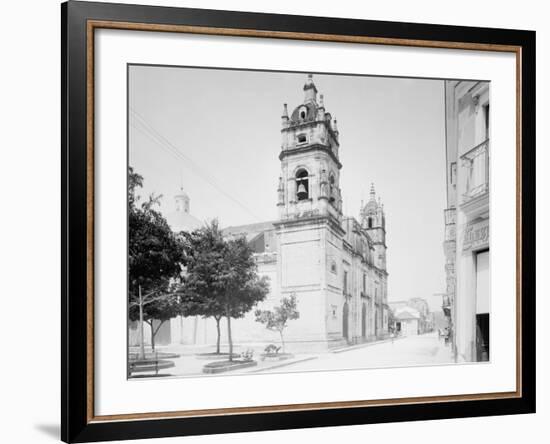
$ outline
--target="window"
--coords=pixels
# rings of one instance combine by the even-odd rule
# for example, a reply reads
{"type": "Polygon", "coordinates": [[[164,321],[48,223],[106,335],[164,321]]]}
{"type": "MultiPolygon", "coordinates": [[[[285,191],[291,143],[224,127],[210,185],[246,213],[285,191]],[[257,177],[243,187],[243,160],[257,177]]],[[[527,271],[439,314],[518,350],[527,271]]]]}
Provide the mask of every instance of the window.
{"type": "Polygon", "coordinates": [[[307,170],[301,168],[296,174],[296,197],[298,201],[306,200],[309,199],[309,178],[307,170]]]}
{"type": "Polygon", "coordinates": [[[298,143],[305,143],[307,142],[307,138],[305,134],[301,134],[297,136],[298,143]]]}
{"type": "Polygon", "coordinates": [[[363,293],[366,294],[366,275],[367,274],[363,273],[363,280],[362,285],[363,289],[363,293]]]}
{"type": "Polygon", "coordinates": [[[330,267],[330,271],[335,274],[337,273],[337,267],[335,262],[333,260],[330,267]]]}
{"type": "Polygon", "coordinates": [[[347,295],[348,291],[348,272],[346,271],[344,271],[343,282],[343,291],[344,295],[347,295]]]}
{"type": "Polygon", "coordinates": [[[335,188],[334,186],[335,182],[334,175],[331,173],[329,177],[329,199],[331,203],[335,201],[334,192],[335,188]]]}
{"type": "Polygon", "coordinates": [[[485,129],[485,139],[488,139],[489,137],[489,113],[490,109],[489,107],[489,103],[487,103],[487,104],[483,106],[484,119],[485,129]]]}
{"type": "Polygon", "coordinates": [[[373,222],[372,217],[368,217],[367,222],[368,222],[367,224],[368,228],[372,228],[373,226],[373,222]]]}
{"type": "Polygon", "coordinates": [[[456,165],[456,162],[452,162],[450,166],[450,181],[451,185],[456,185],[457,163],[456,165]]]}

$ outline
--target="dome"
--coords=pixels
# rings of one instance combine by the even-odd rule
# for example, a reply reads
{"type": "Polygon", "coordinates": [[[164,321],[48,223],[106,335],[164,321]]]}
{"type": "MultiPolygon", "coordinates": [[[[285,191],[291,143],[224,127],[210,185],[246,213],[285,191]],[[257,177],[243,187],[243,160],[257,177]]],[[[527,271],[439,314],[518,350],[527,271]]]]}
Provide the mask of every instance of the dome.
{"type": "Polygon", "coordinates": [[[184,188],[180,188],[180,189],[174,196],[174,198],[179,199],[177,198],[182,198],[189,199],[189,197],[187,193],[182,189],[184,188]]]}
{"type": "Polygon", "coordinates": [[[376,199],[376,194],[374,186],[374,183],[371,183],[370,192],[370,196],[369,200],[365,206],[364,205],[363,212],[365,214],[374,214],[377,212],[378,208],[378,203],[376,199]]]}
{"type": "Polygon", "coordinates": [[[312,121],[316,120],[317,111],[317,107],[314,103],[310,102],[310,103],[300,105],[293,110],[291,117],[291,121],[294,123],[299,123],[307,121],[312,121]]]}
{"type": "Polygon", "coordinates": [[[369,200],[365,206],[364,208],[364,212],[367,214],[369,214],[376,213],[378,206],[377,202],[374,200],[369,200]]]}

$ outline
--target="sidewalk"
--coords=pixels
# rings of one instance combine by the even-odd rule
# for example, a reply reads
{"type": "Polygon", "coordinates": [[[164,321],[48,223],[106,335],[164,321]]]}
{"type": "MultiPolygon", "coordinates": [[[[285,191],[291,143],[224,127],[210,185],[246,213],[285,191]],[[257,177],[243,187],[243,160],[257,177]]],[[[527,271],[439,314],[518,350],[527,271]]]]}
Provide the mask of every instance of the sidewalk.
{"type": "MultiPolygon", "coordinates": [[[[254,352],[253,359],[258,363],[254,366],[216,374],[219,375],[232,375],[277,372],[319,370],[359,369],[404,366],[449,364],[454,362],[452,355],[452,348],[444,344],[443,340],[438,338],[436,333],[428,333],[423,335],[403,336],[341,347],[321,353],[295,353],[292,358],[280,361],[260,360],[265,347],[259,344],[234,347],[234,353],[239,354],[251,348],[254,352]]],[[[216,348],[212,345],[206,346],[177,345],[171,346],[157,347],[157,351],[176,353],[180,357],[169,360],[174,362],[175,367],[159,372],[165,375],[187,377],[207,376],[203,371],[204,364],[226,360],[228,356],[215,356],[210,360],[196,354],[213,352],[216,348]]],[[[221,352],[228,352],[226,344],[221,347],[221,352]]]]}
{"type": "MultiPolygon", "coordinates": [[[[227,355],[215,356],[211,358],[206,358],[200,354],[215,352],[215,347],[211,345],[176,345],[174,346],[157,346],[156,349],[159,353],[173,353],[180,356],[168,359],[174,363],[174,367],[159,372],[159,376],[175,376],[186,377],[209,376],[202,371],[205,364],[213,362],[227,360],[227,355]]],[[[248,349],[254,349],[253,359],[257,362],[257,366],[215,374],[218,375],[231,375],[257,373],[274,370],[295,364],[313,360],[318,358],[318,354],[296,354],[291,358],[279,361],[267,360],[262,361],[260,356],[264,349],[264,345],[258,346],[240,346],[238,345],[234,347],[234,353],[239,354],[248,349]]],[[[227,352],[227,346],[223,345],[221,349],[222,353],[227,352]]],[[[147,352],[151,351],[148,347],[147,352]]]]}

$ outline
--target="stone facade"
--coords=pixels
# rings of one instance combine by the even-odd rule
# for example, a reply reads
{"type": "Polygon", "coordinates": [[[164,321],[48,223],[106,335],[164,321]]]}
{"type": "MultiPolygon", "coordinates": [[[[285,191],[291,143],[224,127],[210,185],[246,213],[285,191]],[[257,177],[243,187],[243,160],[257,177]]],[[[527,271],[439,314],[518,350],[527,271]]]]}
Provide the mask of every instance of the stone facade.
{"type": "Polygon", "coordinates": [[[447,206],[444,212],[445,233],[444,248],[447,285],[443,308],[450,321],[454,351],[458,361],[477,361],[489,359],[489,322],[490,288],[489,265],[489,199],[490,191],[489,172],[490,168],[489,83],[472,81],[445,81],[446,106],[447,206]]]}

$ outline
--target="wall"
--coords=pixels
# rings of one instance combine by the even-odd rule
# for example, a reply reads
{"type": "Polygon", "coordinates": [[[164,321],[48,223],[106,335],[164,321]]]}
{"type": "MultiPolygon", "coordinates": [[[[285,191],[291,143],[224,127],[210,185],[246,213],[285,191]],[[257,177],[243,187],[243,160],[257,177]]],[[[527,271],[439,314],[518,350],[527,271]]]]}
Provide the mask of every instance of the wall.
{"type": "MultiPolygon", "coordinates": [[[[2,227],[0,231],[3,313],[0,329],[3,356],[18,356],[18,362],[2,366],[0,376],[2,438],[3,442],[40,444],[58,442],[59,405],[59,299],[60,287],[59,106],[59,2],[55,0],[30,0],[23,2],[7,2],[2,9],[3,25],[0,29],[2,46],[2,69],[0,73],[2,144],[0,171],[3,210],[2,227]]],[[[538,97],[538,227],[545,227],[550,217],[549,199],[543,190],[550,191],[550,175],[542,174],[550,161],[548,126],[550,115],[547,106],[550,94],[548,79],[550,75],[550,29],[544,2],[529,0],[514,2],[465,0],[456,5],[438,1],[422,1],[360,2],[349,0],[333,2],[279,0],[275,2],[204,0],[151,2],[149,3],[228,9],[401,21],[537,29],[538,35],[537,87],[538,97]]],[[[546,436],[550,411],[548,378],[539,377],[550,372],[550,329],[543,328],[542,315],[550,309],[548,297],[550,286],[543,272],[550,267],[550,260],[542,255],[550,246],[548,230],[539,229],[538,238],[538,353],[538,413],[534,415],[359,426],[158,440],[149,442],[197,444],[230,443],[333,442],[354,443],[395,441],[412,444],[441,441],[450,444],[486,442],[512,443],[524,441],[526,436],[546,436]]]]}

